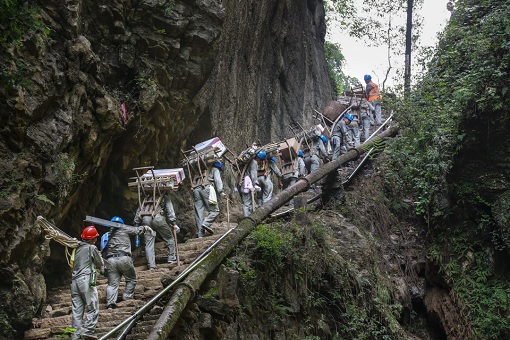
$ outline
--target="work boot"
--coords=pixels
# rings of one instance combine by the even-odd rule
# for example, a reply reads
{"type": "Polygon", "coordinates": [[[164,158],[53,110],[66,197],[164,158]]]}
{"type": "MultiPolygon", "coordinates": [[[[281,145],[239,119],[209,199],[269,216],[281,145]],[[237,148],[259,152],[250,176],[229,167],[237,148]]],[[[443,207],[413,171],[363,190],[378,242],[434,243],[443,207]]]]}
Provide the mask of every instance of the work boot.
{"type": "Polygon", "coordinates": [[[214,234],[214,232],[212,228],[208,226],[206,226],[204,225],[203,227],[205,230],[206,231],[210,234],[212,234],[210,235],[214,234]]]}

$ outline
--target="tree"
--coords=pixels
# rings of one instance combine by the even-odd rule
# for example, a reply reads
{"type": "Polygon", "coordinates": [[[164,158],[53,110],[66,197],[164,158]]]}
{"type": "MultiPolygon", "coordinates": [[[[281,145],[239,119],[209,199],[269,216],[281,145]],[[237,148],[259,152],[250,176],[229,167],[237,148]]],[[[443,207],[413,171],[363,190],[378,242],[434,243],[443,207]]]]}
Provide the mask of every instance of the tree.
{"type": "MultiPolygon", "coordinates": [[[[415,12],[423,4],[423,0],[373,0],[368,2],[357,0],[360,4],[361,11],[357,11],[352,1],[343,0],[339,1],[329,0],[325,3],[332,2],[336,5],[325,6],[327,10],[334,10],[339,12],[333,14],[327,13],[333,20],[337,20],[341,16],[340,20],[336,21],[340,28],[348,31],[350,35],[365,41],[366,44],[376,46],[384,45],[388,46],[388,70],[384,79],[382,90],[392,68],[391,59],[393,55],[405,55],[406,37],[407,28],[406,15],[409,8],[415,12]],[[350,9],[340,8],[342,6],[352,6],[350,9]],[[408,2],[412,2],[410,8],[408,2]],[[343,16],[347,13],[349,17],[343,16]]],[[[411,19],[413,29],[410,36],[411,47],[415,44],[419,36],[422,24],[422,17],[414,15],[411,19]]]]}
{"type": "Polygon", "coordinates": [[[326,41],[325,44],[326,59],[328,68],[329,75],[333,82],[337,94],[341,93],[346,89],[356,86],[359,82],[356,78],[346,75],[342,70],[345,62],[345,58],[341,51],[341,47],[337,44],[326,41]]]}

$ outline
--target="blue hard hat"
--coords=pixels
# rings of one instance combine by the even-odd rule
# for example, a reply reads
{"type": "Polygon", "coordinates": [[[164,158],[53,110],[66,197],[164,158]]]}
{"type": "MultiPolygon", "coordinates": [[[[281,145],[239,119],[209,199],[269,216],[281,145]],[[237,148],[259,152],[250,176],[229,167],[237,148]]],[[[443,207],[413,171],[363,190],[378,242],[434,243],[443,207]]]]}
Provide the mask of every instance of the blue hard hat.
{"type": "Polygon", "coordinates": [[[354,116],[352,114],[348,113],[345,115],[345,119],[346,117],[349,121],[353,121],[354,120],[354,116]]]}
{"type": "Polygon", "coordinates": [[[122,218],[118,217],[119,216],[116,216],[112,217],[110,221],[113,222],[117,222],[123,224],[125,224],[122,218]]]}
{"type": "Polygon", "coordinates": [[[298,156],[301,157],[305,156],[304,155],[302,150],[299,150],[298,152],[298,156]]]}
{"type": "Polygon", "coordinates": [[[323,143],[327,143],[327,137],[323,135],[321,135],[320,138],[323,142],[323,143]]]}
{"type": "Polygon", "coordinates": [[[257,157],[260,159],[265,160],[266,158],[266,154],[265,150],[261,150],[256,154],[256,158],[257,157]]]}
{"type": "Polygon", "coordinates": [[[276,158],[275,157],[271,157],[271,161],[275,163],[276,163],[276,158]]]}
{"type": "Polygon", "coordinates": [[[212,166],[218,168],[216,169],[222,170],[223,166],[221,162],[219,161],[217,161],[213,163],[212,166]]]}
{"type": "Polygon", "coordinates": [[[365,76],[364,74],[364,79],[365,81],[370,80],[371,80],[372,76],[371,78],[371,75],[367,74],[365,76]]]}

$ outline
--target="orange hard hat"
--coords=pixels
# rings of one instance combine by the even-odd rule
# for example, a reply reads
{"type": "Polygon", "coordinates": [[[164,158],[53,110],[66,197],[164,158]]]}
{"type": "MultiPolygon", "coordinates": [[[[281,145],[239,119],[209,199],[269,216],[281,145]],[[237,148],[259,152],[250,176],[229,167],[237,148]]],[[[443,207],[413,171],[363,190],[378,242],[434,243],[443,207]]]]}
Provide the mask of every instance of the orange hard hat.
{"type": "Polygon", "coordinates": [[[81,235],[81,238],[84,240],[91,240],[97,237],[99,237],[99,235],[95,227],[93,226],[87,226],[83,231],[81,235]]]}

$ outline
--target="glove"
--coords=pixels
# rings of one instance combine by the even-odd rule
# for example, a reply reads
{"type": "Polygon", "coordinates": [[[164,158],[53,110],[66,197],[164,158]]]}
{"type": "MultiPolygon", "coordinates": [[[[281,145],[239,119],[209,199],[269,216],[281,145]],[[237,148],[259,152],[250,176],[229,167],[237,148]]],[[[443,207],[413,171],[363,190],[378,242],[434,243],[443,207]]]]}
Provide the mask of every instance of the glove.
{"type": "Polygon", "coordinates": [[[145,232],[147,232],[147,231],[151,233],[153,233],[152,227],[151,229],[150,227],[146,225],[144,226],[143,227],[145,232]]]}
{"type": "Polygon", "coordinates": [[[221,197],[224,199],[227,199],[228,195],[227,197],[226,193],[221,193],[221,197]]]}
{"type": "Polygon", "coordinates": [[[260,186],[256,185],[255,184],[254,189],[259,192],[262,190],[260,186]]]}
{"type": "Polygon", "coordinates": [[[176,233],[179,233],[180,231],[180,227],[179,227],[175,224],[174,223],[173,227],[176,233]]]}

